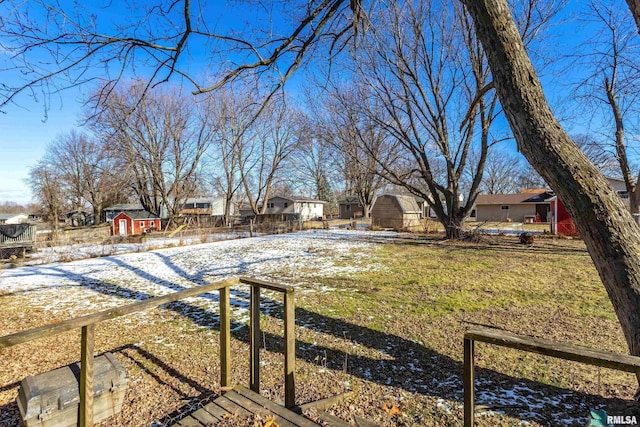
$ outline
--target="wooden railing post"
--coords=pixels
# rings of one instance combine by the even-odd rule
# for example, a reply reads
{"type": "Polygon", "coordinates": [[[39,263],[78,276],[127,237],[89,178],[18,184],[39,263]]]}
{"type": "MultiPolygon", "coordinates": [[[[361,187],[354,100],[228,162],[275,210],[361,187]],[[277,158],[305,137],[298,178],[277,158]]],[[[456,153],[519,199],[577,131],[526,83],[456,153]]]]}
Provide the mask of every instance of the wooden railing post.
{"type": "Polygon", "coordinates": [[[250,389],[259,394],[260,388],[260,313],[260,285],[251,285],[250,300],[250,389]]]}
{"type": "Polygon", "coordinates": [[[284,351],[285,359],[284,363],[285,377],[285,407],[289,408],[295,406],[295,360],[296,354],[295,325],[295,307],[294,292],[293,289],[284,293],[284,351]]]}
{"type": "Polygon", "coordinates": [[[231,370],[230,366],[231,354],[230,343],[231,339],[230,328],[230,287],[227,286],[220,289],[219,293],[220,307],[220,361],[221,365],[220,370],[220,382],[221,388],[229,387],[231,384],[231,370]]]}
{"type": "Polygon", "coordinates": [[[94,380],[94,342],[95,324],[90,324],[82,327],[81,338],[81,363],[79,391],[80,396],[79,419],[79,427],[93,427],[94,380]]]}
{"type": "Polygon", "coordinates": [[[473,427],[474,423],[474,413],[475,409],[474,394],[474,340],[464,337],[464,368],[463,377],[464,399],[464,427],[473,427]]]}

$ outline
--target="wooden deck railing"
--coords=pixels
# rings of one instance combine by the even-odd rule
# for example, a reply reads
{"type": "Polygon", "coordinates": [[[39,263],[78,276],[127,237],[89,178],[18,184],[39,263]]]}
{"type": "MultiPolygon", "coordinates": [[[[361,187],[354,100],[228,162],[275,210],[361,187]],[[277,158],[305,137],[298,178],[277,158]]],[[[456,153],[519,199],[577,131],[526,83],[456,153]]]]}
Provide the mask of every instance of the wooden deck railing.
{"type": "Polygon", "coordinates": [[[499,346],[535,353],[566,360],[579,362],[591,365],[640,374],[640,357],[595,350],[589,348],[521,335],[495,329],[483,327],[475,327],[468,330],[464,336],[464,427],[474,427],[474,362],[475,342],[479,341],[499,346]]]}
{"type": "Polygon", "coordinates": [[[284,293],[285,350],[285,406],[292,408],[295,404],[295,317],[294,290],[291,286],[272,283],[245,277],[238,278],[234,277],[206,285],[198,286],[173,293],[148,299],[135,303],[63,321],[0,337],[0,349],[69,331],[77,328],[81,328],[81,366],[79,390],[80,394],[80,407],[78,425],[84,427],[93,425],[93,370],[95,325],[103,321],[154,308],[172,302],[219,290],[220,315],[220,385],[223,390],[231,387],[230,320],[230,287],[240,283],[250,285],[250,328],[251,332],[250,347],[250,388],[259,393],[259,372],[260,366],[259,357],[260,335],[260,288],[284,293]]]}

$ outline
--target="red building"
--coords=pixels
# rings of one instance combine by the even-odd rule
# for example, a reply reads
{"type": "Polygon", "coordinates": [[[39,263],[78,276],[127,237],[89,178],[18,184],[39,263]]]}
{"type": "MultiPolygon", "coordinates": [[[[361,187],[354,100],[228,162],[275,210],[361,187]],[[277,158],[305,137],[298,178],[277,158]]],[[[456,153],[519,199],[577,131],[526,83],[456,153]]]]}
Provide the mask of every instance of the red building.
{"type": "Polygon", "coordinates": [[[579,233],[571,217],[563,203],[555,196],[551,201],[551,211],[553,216],[552,225],[552,234],[555,234],[567,236],[577,236],[579,233]]]}
{"type": "Polygon", "coordinates": [[[131,212],[121,212],[115,216],[112,222],[113,231],[113,235],[129,235],[140,234],[151,231],[161,231],[161,221],[158,216],[146,211],[133,211],[131,212]]]}

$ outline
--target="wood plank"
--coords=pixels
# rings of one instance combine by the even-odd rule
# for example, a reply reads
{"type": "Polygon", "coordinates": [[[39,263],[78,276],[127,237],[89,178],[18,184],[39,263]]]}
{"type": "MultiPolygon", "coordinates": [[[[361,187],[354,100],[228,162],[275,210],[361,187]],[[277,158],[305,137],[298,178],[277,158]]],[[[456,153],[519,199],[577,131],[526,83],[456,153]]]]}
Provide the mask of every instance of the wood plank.
{"type": "Polygon", "coordinates": [[[229,413],[233,414],[237,414],[239,416],[243,416],[243,417],[252,415],[250,411],[246,410],[245,408],[230,400],[223,395],[215,400],[216,404],[225,410],[229,413]]]}
{"type": "Polygon", "coordinates": [[[484,342],[492,344],[569,360],[607,368],[636,373],[640,373],[640,357],[626,355],[605,351],[601,351],[575,345],[560,343],[549,340],[520,335],[501,330],[479,327],[475,327],[468,330],[465,334],[466,339],[484,342]]]}
{"type": "Polygon", "coordinates": [[[203,424],[202,424],[196,419],[189,415],[189,416],[186,417],[180,420],[178,423],[181,427],[203,427],[203,424]]]}
{"type": "Polygon", "coordinates": [[[260,382],[260,310],[260,287],[256,285],[252,285],[250,291],[250,389],[259,394],[260,382]]]}
{"type": "Polygon", "coordinates": [[[219,290],[220,316],[220,387],[228,387],[231,383],[231,352],[230,313],[230,287],[224,287],[219,290]]]}
{"type": "Polygon", "coordinates": [[[320,410],[322,411],[318,411],[318,417],[324,422],[328,424],[333,427],[333,426],[338,427],[352,427],[350,424],[340,418],[333,415],[327,412],[320,410]]]}
{"type": "Polygon", "coordinates": [[[81,328],[81,354],[80,369],[79,392],[80,401],[79,410],[79,427],[89,427],[93,426],[94,414],[93,415],[94,403],[94,364],[95,324],[90,324],[81,328]]]}
{"type": "Polygon", "coordinates": [[[234,390],[239,394],[266,408],[274,414],[279,416],[301,427],[317,427],[317,425],[309,420],[277,404],[242,386],[237,386],[234,390]]]}
{"type": "Polygon", "coordinates": [[[225,398],[226,397],[243,407],[252,413],[263,416],[272,416],[276,422],[280,427],[296,427],[297,425],[287,420],[281,416],[273,413],[266,408],[259,404],[233,391],[228,391],[230,392],[225,393],[225,398]]]}
{"type": "Polygon", "coordinates": [[[465,335],[464,342],[463,378],[464,408],[464,417],[463,422],[464,427],[473,427],[474,423],[474,407],[475,403],[474,390],[475,383],[474,370],[474,341],[469,339],[465,335]]]}
{"type": "Polygon", "coordinates": [[[293,408],[291,409],[298,413],[302,413],[310,409],[322,410],[323,411],[329,409],[332,405],[341,403],[348,398],[354,395],[356,391],[349,391],[337,395],[331,396],[327,398],[311,402],[293,408]]]}
{"type": "Polygon", "coordinates": [[[211,415],[215,418],[222,420],[229,412],[215,403],[215,401],[209,403],[202,408],[201,409],[205,411],[211,415]]]}
{"type": "Polygon", "coordinates": [[[292,291],[284,294],[284,319],[285,323],[284,328],[284,353],[285,358],[284,363],[284,377],[285,407],[290,408],[295,406],[295,371],[296,349],[295,324],[295,307],[294,292],[292,291]]]}
{"type": "Polygon", "coordinates": [[[294,287],[290,285],[286,285],[277,283],[269,282],[262,280],[245,276],[241,276],[239,279],[240,283],[246,284],[254,286],[279,292],[294,292],[294,287]]]}
{"type": "Polygon", "coordinates": [[[214,416],[202,408],[198,409],[198,410],[191,414],[191,416],[197,420],[202,424],[206,426],[209,425],[215,425],[220,419],[214,416]]]}
{"type": "Polygon", "coordinates": [[[356,426],[361,427],[379,427],[378,425],[368,420],[359,417],[354,415],[353,417],[355,422],[356,426]]]}
{"type": "Polygon", "coordinates": [[[239,280],[234,277],[209,284],[200,286],[196,286],[180,291],[161,296],[151,298],[135,303],[109,309],[95,313],[63,321],[0,337],[0,348],[4,348],[37,339],[52,336],[64,332],[121,316],[154,308],[167,303],[195,296],[237,284],[239,280]]]}

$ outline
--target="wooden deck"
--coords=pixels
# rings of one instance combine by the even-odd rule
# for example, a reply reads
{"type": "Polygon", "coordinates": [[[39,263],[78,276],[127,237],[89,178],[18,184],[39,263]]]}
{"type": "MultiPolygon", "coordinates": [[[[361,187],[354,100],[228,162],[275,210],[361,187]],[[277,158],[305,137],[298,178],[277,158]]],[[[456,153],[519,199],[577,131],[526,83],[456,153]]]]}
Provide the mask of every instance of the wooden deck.
{"type": "Polygon", "coordinates": [[[171,427],[199,427],[216,425],[226,417],[237,415],[239,417],[248,417],[254,414],[265,416],[273,416],[278,426],[283,427],[317,427],[319,425],[300,415],[259,395],[246,387],[238,386],[184,418],[171,427]]]}

